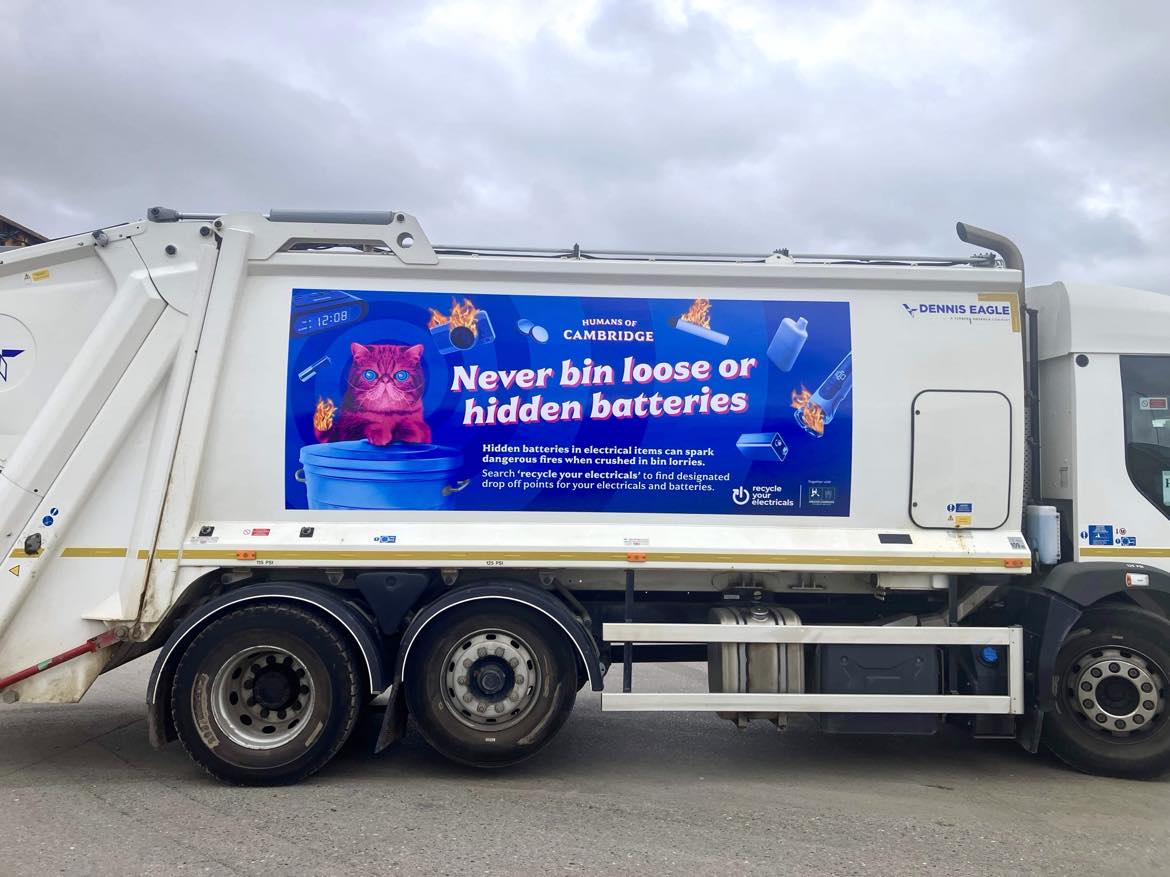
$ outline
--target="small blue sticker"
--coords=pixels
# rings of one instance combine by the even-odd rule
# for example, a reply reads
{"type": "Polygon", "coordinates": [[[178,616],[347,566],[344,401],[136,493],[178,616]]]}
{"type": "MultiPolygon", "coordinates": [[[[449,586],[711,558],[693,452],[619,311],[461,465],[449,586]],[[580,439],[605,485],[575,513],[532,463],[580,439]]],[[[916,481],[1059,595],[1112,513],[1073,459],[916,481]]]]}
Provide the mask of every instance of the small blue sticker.
{"type": "Polygon", "coordinates": [[[1096,525],[1090,524],[1088,527],[1088,541],[1090,546],[1110,546],[1114,544],[1113,525],[1096,525]]]}
{"type": "Polygon", "coordinates": [[[1123,536],[1117,540],[1119,545],[1130,547],[1136,547],[1137,543],[1136,537],[1132,536],[1123,536]]]}
{"type": "Polygon", "coordinates": [[[396,543],[396,535],[381,535],[375,537],[373,541],[380,543],[396,543]]]}
{"type": "Polygon", "coordinates": [[[42,524],[46,527],[52,526],[54,522],[54,518],[50,515],[47,515],[42,518],[42,524]]]}

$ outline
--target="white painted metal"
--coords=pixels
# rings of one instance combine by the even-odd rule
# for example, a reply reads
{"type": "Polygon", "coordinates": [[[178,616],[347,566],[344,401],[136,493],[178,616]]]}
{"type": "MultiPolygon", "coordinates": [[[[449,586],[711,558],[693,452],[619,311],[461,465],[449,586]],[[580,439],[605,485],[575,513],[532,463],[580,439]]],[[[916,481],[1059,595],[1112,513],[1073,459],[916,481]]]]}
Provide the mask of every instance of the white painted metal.
{"type": "Polygon", "coordinates": [[[799,643],[804,644],[1005,646],[1010,688],[1005,695],[883,695],[833,694],[608,693],[602,696],[603,711],[647,710],[656,711],[727,711],[928,713],[1021,714],[1024,709],[1023,629],[1019,627],[995,628],[962,627],[854,626],[805,625],[793,626],[734,626],[711,624],[608,623],[603,625],[603,640],[613,643],[799,643]]]}
{"type": "Polygon", "coordinates": [[[830,643],[886,645],[890,644],[939,645],[1010,645],[1012,628],[800,625],[779,627],[759,626],[729,626],[706,624],[606,623],[603,627],[603,639],[607,642],[693,642],[806,643],[830,643]]]}
{"type": "Polygon", "coordinates": [[[1025,708],[1024,693],[1024,632],[1022,627],[1011,627],[1009,631],[1009,639],[1007,657],[1009,672],[1009,712],[1013,714],[1022,714],[1025,708]]]}
{"type": "MultiPolygon", "coordinates": [[[[1071,428],[1076,434],[1072,467],[1075,472],[1074,520],[1069,530],[1076,535],[1073,560],[1138,562],[1170,571],[1170,521],[1161,510],[1139,493],[1127,470],[1124,456],[1125,430],[1119,356],[1094,352],[1085,367],[1075,366],[1072,356],[1066,358],[1073,378],[1074,403],[1071,428]],[[1113,533],[1113,544],[1091,544],[1087,538],[1089,527],[1110,526],[1113,533]],[[1123,537],[1133,543],[1122,544],[1123,537]]],[[[1046,433],[1059,427],[1051,423],[1045,427],[1046,433]]]]}
{"type": "Polygon", "coordinates": [[[989,695],[860,695],[838,694],[746,694],[702,693],[602,693],[602,711],[800,712],[807,713],[892,713],[1009,714],[1013,711],[1009,697],[989,695]]]}
{"type": "MultiPolygon", "coordinates": [[[[197,577],[228,567],[521,567],[554,571],[574,587],[606,586],[633,566],[652,589],[719,589],[731,571],[752,570],[766,589],[815,587],[852,593],[872,593],[871,575],[890,589],[935,589],[947,576],[981,572],[1027,574],[1031,557],[1020,539],[1023,405],[1018,318],[953,319],[942,306],[1010,308],[1019,273],[995,268],[805,264],[777,258],[760,264],[435,255],[413,216],[385,225],[271,221],[257,214],[224,216],[215,236],[199,234],[208,221],[132,224],[40,245],[0,257],[0,312],[27,326],[35,342],[35,371],[0,394],[0,581],[0,675],[73,645],[108,622],[134,625],[136,638],[147,636],[197,577]],[[729,516],[414,512],[312,513],[283,509],[283,441],[289,293],[295,287],[587,296],[751,298],[789,296],[850,302],[855,360],[853,505],[848,519],[729,516]],[[909,515],[911,402],[922,389],[1002,391],[1011,401],[1012,446],[1007,521],[994,530],[922,530],[909,515]],[[357,245],[359,250],[293,251],[304,239],[357,245]],[[14,557],[28,536],[41,536],[41,554],[14,557]],[[882,533],[911,537],[911,543],[881,540],[882,533]],[[215,537],[199,537],[201,526],[215,527],[215,537]]],[[[1158,545],[1156,525],[1129,493],[1119,452],[1071,463],[1083,467],[1076,497],[1092,514],[1131,518],[1158,545]]],[[[1084,448],[1117,447],[1120,420],[1093,418],[1093,400],[1116,399],[1116,359],[1099,353],[1074,390],[1084,416],[1073,425],[1084,448]]],[[[105,657],[89,656],[18,687],[24,699],[71,700],[83,694],[105,657]]],[[[1067,338],[1041,350],[1074,352],[1096,319],[1080,320],[1077,309],[1108,310],[1110,293],[1068,296],[1067,338]]],[[[1097,344],[1111,343],[1157,300],[1133,293],[1097,344]]],[[[1117,350],[1165,353],[1159,315],[1117,350]]]]}
{"type": "MultiPolygon", "coordinates": [[[[280,228],[259,216],[225,217],[225,225],[254,235],[232,338],[210,418],[206,460],[183,542],[160,541],[160,548],[183,549],[181,565],[219,566],[236,551],[258,550],[257,565],[295,566],[304,562],[303,550],[346,552],[343,564],[381,566],[440,565],[583,569],[624,567],[628,545],[646,546],[646,568],[851,571],[878,570],[944,574],[992,570],[1014,574],[1027,573],[1031,556],[1019,541],[1020,504],[1015,490],[1009,520],[994,533],[929,533],[916,528],[908,515],[910,404],[915,393],[939,380],[961,389],[997,388],[1022,401],[1019,336],[1008,319],[975,323],[907,310],[945,300],[975,306],[987,295],[1009,296],[1019,282],[1017,272],[982,268],[644,262],[503,257],[440,256],[436,265],[405,265],[389,254],[282,252],[282,239],[308,233],[305,229],[280,228]],[[279,368],[256,370],[255,363],[283,363],[287,355],[287,326],[289,290],[295,285],[358,290],[394,289],[578,296],[623,294],[649,298],[700,295],[727,299],[792,295],[851,301],[855,361],[881,364],[856,373],[854,392],[853,506],[849,520],[747,516],[560,514],[392,511],[316,513],[283,509],[284,372],[279,368]],[[879,532],[913,532],[912,544],[883,544],[879,532]],[[201,526],[214,526],[218,556],[197,536],[201,526]],[[261,543],[244,534],[256,528],[271,530],[261,543]],[[302,525],[316,528],[311,543],[297,537],[302,525]],[[374,541],[385,532],[396,536],[393,545],[374,541]]],[[[1022,478],[1022,452],[1012,459],[1014,484],[1022,478]]],[[[1015,432],[1022,436],[1022,403],[1013,407],[1015,432]]],[[[328,237],[348,232],[318,228],[314,233],[328,237]]],[[[693,586],[708,588],[709,576],[701,576],[693,586]]]]}
{"type": "Polygon", "coordinates": [[[1040,311],[1038,352],[1042,360],[1064,357],[1070,354],[1166,354],[1170,328],[1170,294],[1115,286],[1058,282],[1026,290],[1028,306],[1040,311]]]}
{"type": "Polygon", "coordinates": [[[1008,397],[996,391],[960,392],[942,389],[921,392],[914,400],[914,427],[912,455],[911,519],[921,527],[991,529],[1001,527],[1008,518],[1012,494],[1012,411],[1008,397]]]}

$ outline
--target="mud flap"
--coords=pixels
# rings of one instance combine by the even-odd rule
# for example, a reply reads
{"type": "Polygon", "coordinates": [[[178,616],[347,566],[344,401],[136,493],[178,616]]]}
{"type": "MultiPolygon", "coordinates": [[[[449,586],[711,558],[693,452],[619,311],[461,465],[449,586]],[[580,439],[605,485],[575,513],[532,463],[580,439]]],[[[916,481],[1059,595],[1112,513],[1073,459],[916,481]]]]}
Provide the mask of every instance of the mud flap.
{"type": "Polygon", "coordinates": [[[400,683],[395,685],[387,706],[378,738],[374,750],[375,754],[380,753],[405,735],[408,714],[403,685],[400,683]]]}

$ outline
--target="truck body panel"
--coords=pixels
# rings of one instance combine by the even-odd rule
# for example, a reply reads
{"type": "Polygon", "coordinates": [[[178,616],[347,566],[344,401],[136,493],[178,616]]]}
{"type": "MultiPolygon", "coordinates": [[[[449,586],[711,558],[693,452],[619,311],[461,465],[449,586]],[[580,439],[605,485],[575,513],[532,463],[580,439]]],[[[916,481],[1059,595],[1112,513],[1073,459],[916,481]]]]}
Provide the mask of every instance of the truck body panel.
{"type": "Polygon", "coordinates": [[[505,764],[543,745],[566,715],[572,692],[621,660],[624,691],[607,695],[602,708],[710,710],[739,723],[796,711],[829,714],[822,727],[834,732],[931,733],[950,715],[985,737],[1015,734],[1034,749],[1046,713],[1066,711],[1120,739],[1162,721],[1162,695],[1140,694],[1123,716],[1127,686],[1161,684],[1157,635],[1170,601],[1170,358],[1166,296],[1059,284],[1023,292],[1022,259],[1010,241],[966,225],[960,235],[1008,254],[954,259],[553,251],[431,246],[415,218],[399,213],[272,213],[190,218],[156,207],[151,218],[0,257],[0,615],[0,689],[7,700],[77,701],[103,670],[163,645],[147,701],[153,739],[181,737],[215,775],[247,782],[305,776],[337,751],[357,710],[375,694],[389,705],[379,746],[401,735],[408,707],[435,748],[469,764],[505,764]],[[633,693],[635,661],[714,659],[740,663],[712,669],[710,694],[633,693]],[[1136,608],[1137,648],[1093,652],[1069,666],[1059,650],[1078,621],[1102,630],[1104,604],[1136,608]],[[300,756],[275,765],[267,754],[288,745],[300,756]],[[1097,698],[1093,672],[1120,677],[1097,698]],[[331,691],[343,716],[313,693],[331,691]]]}

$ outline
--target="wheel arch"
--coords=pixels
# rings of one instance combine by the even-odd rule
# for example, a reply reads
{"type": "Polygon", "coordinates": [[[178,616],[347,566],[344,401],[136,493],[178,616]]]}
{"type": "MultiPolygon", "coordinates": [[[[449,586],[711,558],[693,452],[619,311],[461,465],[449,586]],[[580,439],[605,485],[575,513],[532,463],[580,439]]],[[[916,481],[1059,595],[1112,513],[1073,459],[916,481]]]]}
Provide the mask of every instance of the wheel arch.
{"type": "Polygon", "coordinates": [[[599,648],[591,633],[564,603],[544,591],[527,584],[503,580],[480,583],[451,591],[429,604],[416,614],[403,634],[395,662],[393,679],[396,686],[402,681],[405,667],[411,650],[422,631],[444,612],[457,606],[479,601],[502,601],[520,604],[539,612],[557,625],[570,640],[589,679],[592,690],[601,691],[604,686],[604,671],[599,648]]]}
{"type": "MultiPolygon", "coordinates": [[[[1055,668],[1057,653],[1086,610],[1114,605],[1120,607],[1135,607],[1170,620],[1170,573],[1158,568],[1136,563],[1110,562],[1071,562],[1058,565],[1041,582],[1038,592],[1047,597],[1043,625],[1036,626],[1042,633],[1038,646],[1035,663],[1037,681],[1050,679],[1055,668]],[[1127,584],[1127,573],[1148,575],[1148,585],[1134,587],[1127,584]]],[[[1039,708],[1045,712],[1053,706],[1054,694],[1049,685],[1037,685],[1036,694],[1039,708]]]]}
{"type": "Polygon", "coordinates": [[[234,608],[262,601],[279,601],[310,608],[336,622],[359,652],[370,694],[379,694],[390,685],[379,634],[374,622],[352,604],[336,594],[314,586],[293,582],[269,582],[261,584],[248,585],[221,595],[195,608],[177,625],[161,648],[149,678],[147,690],[147,722],[150,741],[156,748],[175,738],[175,731],[170,725],[170,684],[184,646],[202,629],[234,608]]]}

